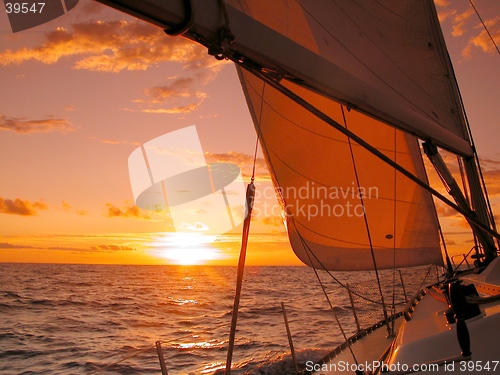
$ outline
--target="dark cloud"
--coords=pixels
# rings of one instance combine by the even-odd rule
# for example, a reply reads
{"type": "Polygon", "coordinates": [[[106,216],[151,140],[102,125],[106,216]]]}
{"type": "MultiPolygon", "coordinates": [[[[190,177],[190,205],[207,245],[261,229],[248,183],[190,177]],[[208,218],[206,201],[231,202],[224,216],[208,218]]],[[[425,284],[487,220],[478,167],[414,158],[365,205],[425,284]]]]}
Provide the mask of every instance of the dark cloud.
{"type": "Polygon", "coordinates": [[[137,218],[142,219],[149,220],[151,219],[149,215],[143,213],[138,207],[134,205],[130,205],[122,209],[117,207],[110,203],[106,203],[107,212],[105,216],[112,217],[137,218]]]}
{"type": "Polygon", "coordinates": [[[22,245],[15,245],[7,243],[3,242],[5,243],[0,243],[0,249],[31,249],[34,247],[22,245]]]}
{"type": "MultiPolygon", "coordinates": [[[[206,152],[205,157],[208,163],[231,163],[237,165],[241,168],[243,174],[249,176],[252,174],[254,160],[254,156],[247,154],[235,151],[229,151],[224,153],[210,153],[206,152]]],[[[270,180],[270,176],[264,158],[256,158],[256,173],[255,177],[259,180],[270,180]]]]}
{"type": "Polygon", "coordinates": [[[37,214],[37,210],[44,210],[48,209],[47,205],[42,202],[31,202],[27,200],[23,200],[19,198],[13,199],[5,199],[0,196],[0,213],[7,214],[19,215],[24,216],[34,216],[37,214]]]}
{"type": "Polygon", "coordinates": [[[75,127],[71,123],[64,119],[50,118],[34,120],[30,120],[26,118],[9,117],[4,115],[0,115],[0,130],[7,130],[22,134],[33,133],[63,132],[75,131],[75,127]]]}
{"type": "Polygon", "coordinates": [[[101,251],[105,252],[116,251],[132,251],[136,250],[127,246],[119,245],[98,245],[100,246],[92,247],[91,246],[91,250],[94,251],[101,251]]]}

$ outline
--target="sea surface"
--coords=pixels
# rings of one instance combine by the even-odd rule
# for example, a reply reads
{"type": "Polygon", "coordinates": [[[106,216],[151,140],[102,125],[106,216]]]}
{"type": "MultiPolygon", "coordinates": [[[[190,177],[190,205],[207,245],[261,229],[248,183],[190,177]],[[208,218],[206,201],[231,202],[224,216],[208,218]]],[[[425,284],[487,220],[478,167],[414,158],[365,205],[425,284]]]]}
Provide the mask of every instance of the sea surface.
{"type": "MultiPolygon", "coordinates": [[[[160,341],[169,374],[224,374],[237,271],[234,267],[33,264],[5,264],[0,264],[0,374],[161,374],[155,342],[160,341]]],[[[313,270],[307,267],[246,267],[239,312],[232,374],[285,374],[295,373],[280,302],[285,305],[294,346],[299,362],[316,361],[343,342],[343,335],[337,323],[337,317],[346,336],[356,333],[356,325],[348,292],[324,272],[319,274],[332,306],[332,310],[313,270]]],[[[353,285],[359,283],[360,287],[355,294],[361,291],[378,292],[372,276],[355,273],[337,273],[333,276],[353,285]]],[[[359,315],[381,310],[379,305],[360,300],[356,309],[359,315]]],[[[405,291],[409,296],[421,282],[421,277],[411,276],[405,291]]],[[[392,273],[385,276],[400,285],[400,274],[392,273]]]]}

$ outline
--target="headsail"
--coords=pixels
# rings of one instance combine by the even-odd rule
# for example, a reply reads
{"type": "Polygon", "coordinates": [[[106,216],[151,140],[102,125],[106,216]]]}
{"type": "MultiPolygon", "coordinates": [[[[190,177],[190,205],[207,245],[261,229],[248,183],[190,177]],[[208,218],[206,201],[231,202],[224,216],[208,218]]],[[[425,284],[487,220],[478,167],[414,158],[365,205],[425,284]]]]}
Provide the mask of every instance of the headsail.
{"type": "MultiPolygon", "coordinates": [[[[305,263],[320,268],[341,270],[374,269],[370,248],[372,245],[378,268],[399,267],[442,262],[437,233],[438,226],[431,197],[428,193],[356,144],[350,145],[347,138],[259,79],[248,72],[240,71],[243,86],[256,128],[262,143],[266,158],[286,216],[290,241],[297,256],[305,263]]],[[[349,128],[369,141],[388,156],[422,179],[426,178],[418,143],[416,138],[351,110],[346,116],[349,128]]],[[[292,83],[286,83],[289,88],[339,122],[343,122],[341,107],[330,100],[292,83]]]]}

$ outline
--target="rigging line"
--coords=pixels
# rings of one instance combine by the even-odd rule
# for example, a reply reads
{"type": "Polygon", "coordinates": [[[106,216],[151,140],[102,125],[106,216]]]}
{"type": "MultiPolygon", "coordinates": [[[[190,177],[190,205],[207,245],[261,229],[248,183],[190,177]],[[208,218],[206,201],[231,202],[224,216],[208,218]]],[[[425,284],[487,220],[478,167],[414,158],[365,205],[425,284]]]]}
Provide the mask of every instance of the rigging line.
{"type": "Polygon", "coordinates": [[[259,138],[257,134],[255,149],[254,152],[253,166],[251,180],[253,182],[255,178],[256,163],[257,157],[258,148],[259,142],[259,138]]]}
{"type": "Polygon", "coordinates": [[[475,12],[483,26],[489,37],[492,43],[496,49],[499,54],[500,54],[500,50],[495,41],[494,40],[493,36],[490,33],[486,25],[480,15],[478,11],[474,5],[472,0],[469,0],[470,3],[475,12]]]}
{"type": "Polygon", "coordinates": [[[423,188],[471,221],[480,229],[494,237],[500,240],[500,234],[490,228],[475,217],[473,213],[464,209],[459,206],[404,168],[393,161],[381,152],[358,136],[341,125],[330,117],[296,94],[278,82],[268,76],[254,65],[254,63],[241,57],[228,56],[232,61],[241,66],[267,83],[271,86],[284,94],[328,124],[353,140],[368,151],[391,166],[423,188]]]}
{"type": "MultiPolygon", "coordinates": [[[[351,343],[348,340],[347,336],[337,315],[332,304],[325,287],[321,280],[321,279],[316,269],[313,265],[312,268],[317,278],[323,292],[332,312],[343,337],[345,342],[347,342],[349,350],[357,366],[359,364],[355,355],[351,347],[351,343]]],[[[308,256],[310,264],[313,264],[309,254],[308,248],[310,250],[307,246],[305,246],[303,238],[298,231],[297,233],[303,245],[306,250],[306,255],[308,256]]]]}
{"type": "MultiPolygon", "coordinates": [[[[461,158],[457,155],[456,157],[459,168],[460,176],[462,184],[462,187],[465,198],[469,204],[470,205],[472,206],[472,197],[470,196],[472,193],[472,189],[471,189],[469,181],[467,179],[466,172],[464,169],[463,159],[461,158]]],[[[475,244],[476,248],[478,245],[478,239],[476,234],[473,230],[472,232],[473,240],[475,244]]]]}
{"type": "MultiPolygon", "coordinates": [[[[297,229],[296,232],[300,239],[303,246],[306,251],[309,251],[316,261],[321,267],[332,279],[334,281],[340,286],[347,290],[351,290],[351,293],[362,299],[366,301],[377,305],[382,302],[373,300],[372,300],[364,296],[349,288],[344,284],[329,271],[323,264],[320,259],[316,256],[303,237],[297,229]]],[[[294,222],[293,223],[293,227],[297,228],[296,222],[292,215],[290,221],[294,222]]],[[[313,267],[315,266],[310,266],[313,267]]]]}
{"type": "Polygon", "coordinates": [[[449,273],[451,274],[453,271],[453,267],[451,263],[451,259],[450,259],[444,236],[441,225],[440,224],[438,219],[438,233],[439,233],[444,252],[445,256],[446,263],[446,267],[449,273]]]}
{"type": "MultiPolygon", "coordinates": [[[[455,83],[456,90],[454,91],[457,96],[457,102],[460,106],[461,111],[464,122],[463,124],[467,133],[470,144],[472,148],[472,156],[475,161],[477,170],[479,174],[480,185],[483,193],[487,212],[489,219],[489,224],[495,233],[497,230],[493,212],[489,198],[485,181],[478,155],[476,149],[470,125],[465,108],[461,92],[458,87],[458,83],[454,69],[448,54],[446,57],[449,64],[450,78],[453,78],[453,80],[450,79],[450,83],[456,82],[455,83]]],[[[497,243],[497,245],[500,249],[500,237],[496,236],[491,233],[488,234],[495,236],[497,243]]],[[[472,3],[472,0],[469,0],[481,21],[481,17],[472,3]]],[[[436,18],[435,22],[439,22],[436,18]]],[[[444,40],[441,33],[441,38],[444,40]]]]}
{"type": "MultiPolygon", "coordinates": [[[[351,138],[348,138],[348,142],[355,176],[356,182],[358,189],[358,195],[361,204],[363,208],[363,217],[364,221],[370,249],[372,259],[378,287],[381,299],[384,316],[388,331],[389,335],[393,334],[389,325],[388,315],[386,306],[380,281],[379,273],[375,256],[372,239],[370,227],[368,221],[365,204],[364,203],[363,195],[361,191],[360,181],[356,163],[352,146],[351,138]]],[[[344,108],[345,107],[341,106],[342,115],[345,129],[349,128],[348,127],[346,118],[344,108]]]]}
{"type": "MultiPolygon", "coordinates": [[[[393,269],[392,292],[392,298],[391,315],[394,315],[396,313],[395,298],[396,291],[395,287],[396,281],[396,244],[397,222],[397,171],[393,169],[393,177],[394,181],[393,188],[394,193],[393,210],[393,269]]],[[[397,132],[395,128],[393,129],[394,139],[394,161],[397,162],[397,132]]],[[[393,319],[392,324],[392,330],[394,333],[395,326],[395,322],[393,319]]]]}

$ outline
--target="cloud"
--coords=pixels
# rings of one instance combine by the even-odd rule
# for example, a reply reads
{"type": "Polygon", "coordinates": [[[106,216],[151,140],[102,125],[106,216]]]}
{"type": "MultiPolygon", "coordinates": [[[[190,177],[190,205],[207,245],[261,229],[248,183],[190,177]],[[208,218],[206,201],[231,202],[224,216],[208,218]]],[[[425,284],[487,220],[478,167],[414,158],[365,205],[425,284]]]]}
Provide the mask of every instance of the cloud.
{"type": "MultiPolygon", "coordinates": [[[[61,205],[62,205],[63,210],[69,213],[73,211],[73,207],[67,202],[63,200],[61,205]]],[[[89,213],[89,211],[80,209],[74,209],[74,211],[77,215],[84,216],[88,215],[89,213]]]]}
{"type": "Polygon", "coordinates": [[[22,200],[19,198],[14,199],[16,200],[6,199],[0,197],[0,213],[7,214],[11,214],[25,216],[34,216],[37,214],[37,210],[44,210],[48,209],[47,205],[42,202],[31,202],[27,200],[22,200]]]}
{"type": "MultiPolygon", "coordinates": [[[[480,20],[476,15],[474,9],[468,3],[464,9],[461,4],[454,2],[444,0],[440,0],[435,2],[439,9],[439,17],[441,22],[451,22],[452,36],[464,39],[464,46],[462,49],[462,55],[469,59],[475,51],[481,51],[487,53],[495,53],[496,49],[480,20]],[[460,5],[462,8],[455,8],[460,5]]],[[[500,17],[493,1],[490,9],[487,4],[482,4],[482,8],[478,10],[484,22],[494,40],[500,40],[500,17]],[[494,15],[491,19],[486,16],[491,14],[494,15]]]]}
{"type": "Polygon", "coordinates": [[[143,214],[141,210],[135,205],[130,205],[122,209],[119,208],[110,203],[106,203],[107,211],[106,216],[111,217],[137,218],[141,219],[150,220],[151,218],[148,214],[143,214]]]}
{"type": "Polygon", "coordinates": [[[455,12],[452,22],[453,22],[453,27],[452,34],[453,36],[458,37],[464,35],[469,30],[469,26],[467,22],[470,18],[470,17],[474,15],[474,11],[472,8],[468,8],[467,10],[461,13],[457,13],[455,12]]]}
{"type": "Polygon", "coordinates": [[[102,143],[110,145],[117,145],[121,144],[126,145],[140,146],[142,144],[138,142],[133,142],[128,140],[112,139],[108,139],[98,138],[94,136],[89,136],[88,139],[102,143]]]}
{"type": "Polygon", "coordinates": [[[274,226],[279,227],[284,229],[284,227],[283,218],[279,216],[267,216],[269,217],[264,217],[262,220],[263,224],[271,226],[274,226]]]}
{"type": "Polygon", "coordinates": [[[168,85],[159,86],[148,89],[145,90],[145,93],[152,98],[153,102],[157,102],[158,103],[163,102],[167,99],[175,98],[180,97],[193,97],[204,98],[208,95],[202,92],[193,90],[194,79],[189,77],[182,77],[174,80],[168,85]]]}
{"type": "Polygon", "coordinates": [[[15,245],[7,243],[3,242],[5,243],[0,243],[0,249],[31,249],[34,247],[22,245],[15,245]]]}
{"type": "MultiPolygon", "coordinates": [[[[466,47],[463,51],[463,56],[470,57],[472,54],[473,50],[478,48],[484,52],[489,53],[493,53],[497,52],[495,47],[491,40],[490,36],[481,24],[475,27],[476,30],[480,30],[479,34],[477,34],[469,39],[468,43],[466,47]]],[[[499,42],[500,38],[500,16],[485,21],[485,24],[494,40],[499,42]]]]}
{"type": "Polygon", "coordinates": [[[100,246],[92,247],[91,246],[91,250],[96,251],[102,251],[106,252],[115,251],[135,251],[135,249],[127,246],[119,245],[98,245],[100,246]]]}
{"type": "Polygon", "coordinates": [[[70,251],[76,251],[81,252],[86,250],[86,249],[70,247],[58,246],[54,246],[56,247],[49,247],[45,249],[51,250],[55,250],[70,251]]]}
{"type": "Polygon", "coordinates": [[[168,83],[161,86],[157,86],[144,90],[145,99],[137,99],[133,101],[142,105],[147,104],[148,108],[139,109],[141,112],[148,113],[179,114],[189,113],[197,110],[199,107],[208,96],[205,92],[199,90],[200,85],[206,84],[192,77],[170,77],[168,83]],[[167,100],[169,104],[169,108],[162,107],[158,108],[158,105],[163,105],[167,100]]]}
{"type": "MultiPolygon", "coordinates": [[[[205,152],[205,157],[208,163],[230,163],[238,165],[241,169],[243,174],[249,176],[252,174],[254,160],[254,156],[247,154],[235,151],[229,151],[224,153],[213,153],[205,152]]],[[[271,179],[264,158],[256,158],[256,179],[263,181],[271,179]]]]}
{"type": "Polygon", "coordinates": [[[50,117],[45,119],[33,120],[29,120],[23,117],[18,118],[16,117],[9,117],[4,115],[0,115],[0,130],[7,130],[22,134],[33,133],[63,132],[75,131],[75,127],[71,123],[64,119],[52,118],[50,117]]]}
{"type": "Polygon", "coordinates": [[[70,24],[69,28],[60,27],[46,34],[45,39],[42,43],[32,48],[23,47],[17,50],[8,49],[0,52],[0,65],[20,64],[32,60],[47,64],[53,64],[66,57],[77,57],[72,68],[76,69],[115,73],[125,70],[145,70],[161,62],[170,61],[182,63],[186,69],[197,69],[207,68],[220,69],[217,65],[217,61],[206,53],[206,49],[184,38],[168,38],[161,29],[152,25],[138,21],[89,21],[70,24]]]}
{"type": "Polygon", "coordinates": [[[143,109],[139,111],[145,113],[166,114],[183,114],[192,112],[198,109],[200,103],[195,103],[184,106],[171,108],[146,109],[143,109]]]}

